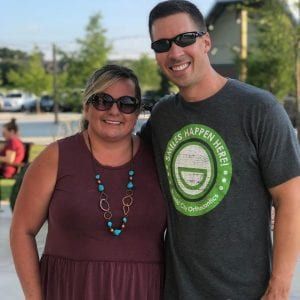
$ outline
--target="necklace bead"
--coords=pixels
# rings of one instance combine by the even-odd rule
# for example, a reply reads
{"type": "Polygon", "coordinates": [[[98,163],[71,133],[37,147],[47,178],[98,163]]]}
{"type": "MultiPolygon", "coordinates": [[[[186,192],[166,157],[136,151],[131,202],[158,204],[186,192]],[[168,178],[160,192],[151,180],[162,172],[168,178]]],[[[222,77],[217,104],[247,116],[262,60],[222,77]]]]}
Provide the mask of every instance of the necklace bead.
{"type": "Polygon", "coordinates": [[[105,188],[103,184],[99,184],[98,186],[98,190],[99,192],[103,192],[105,188]]]}
{"type": "Polygon", "coordinates": [[[113,233],[115,236],[119,236],[122,232],[122,230],[120,229],[114,229],[113,233]]]}
{"type": "Polygon", "coordinates": [[[127,187],[129,189],[133,189],[134,186],[132,182],[130,182],[132,181],[128,182],[127,187]]]}

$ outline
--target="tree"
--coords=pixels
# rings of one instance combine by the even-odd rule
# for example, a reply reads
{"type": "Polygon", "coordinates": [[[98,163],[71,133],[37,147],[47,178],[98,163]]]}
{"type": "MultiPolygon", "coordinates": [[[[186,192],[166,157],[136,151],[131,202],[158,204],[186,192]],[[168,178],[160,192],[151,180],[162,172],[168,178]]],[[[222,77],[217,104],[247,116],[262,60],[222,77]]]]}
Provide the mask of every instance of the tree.
{"type": "Polygon", "coordinates": [[[11,85],[8,78],[8,74],[11,70],[18,71],[18,70],[23,63],[28,59],[28,55],[24,52],[19,50],[15,50],[7,48],[0,48],[0,85],[7,86],[11,85]]]}
{"type": "Polygon", "coordinates": [[[131,66],[135,73],[138,77],[140,83],[143,90],[158,90],[159,88],[160,79],[159,72],[157,65],[154,59],[152,59],[146,54],[142,54],[139,59],[133,62],[131,66]]]}
{"type": "Polygon", "coordinates": [[[67,84],[69,87],[82,89],[91,73],[98,68],[104,65],[107,61],[108,55],[111,50],[111,47],[106,38],[105,35],[106,30],[102,27],[101,22],[102,18],[100,12],[90,17],[89,22],[86,28],[86,36],[82,39],[78,39],[77,42],[79,45],[79,51],[72,54],[68,57],[67,62],[68,66],[67,71],[68,73],[67,84]]]}
{"type": "Polygon", "coordinates": [[[51,88],[51,75],[47,74],[43,65],[43,57],[41,53],[38,48],[35,48],[29,58],[27,62],[21,66],[18,71],[11,70],[8,74],[8,79],[15,87],[22,88],[27,91],[35,94],[39,96],[45,91],[49,92],[51,88]]]}
{"type": "Polygon", "coordinates": [[[295,72],[294,68],[295,64],[295,49],[294,45],[295,33],[295,27],[291,15],[288,13],[284,3],[280,1],[269,0],[265,0],[262,6],[253,10],[250,14],[253,16],[251,20],[255,26],[257,41],[255,45],[251,45],[248,57],[247,66],[248,70],[247,77],[247,82],[257,86],[261,87],[270,91],[277,96],[279,100],[290,93],[295,91],[295,72]]]}

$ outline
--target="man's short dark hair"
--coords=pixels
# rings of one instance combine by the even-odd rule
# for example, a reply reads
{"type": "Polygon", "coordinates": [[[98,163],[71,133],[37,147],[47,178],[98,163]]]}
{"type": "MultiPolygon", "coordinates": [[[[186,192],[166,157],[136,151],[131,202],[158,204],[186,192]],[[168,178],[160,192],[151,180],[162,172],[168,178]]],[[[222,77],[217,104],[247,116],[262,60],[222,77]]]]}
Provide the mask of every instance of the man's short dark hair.
{"type": "Polygon", "coordinates": [[[151,29],[153,24],[157,19],[162,18],[179,13],[185,13],[189,15],[197,26],[199,31],[206,31],[206,24],[204,18],[202,14],[195,4],[188,1],[182,0],[170,0],[168,1],[164,1],[157,4],[151,11],[149,17],[149,22],[148,24],[150,36],[152,37],[151,29]]]}

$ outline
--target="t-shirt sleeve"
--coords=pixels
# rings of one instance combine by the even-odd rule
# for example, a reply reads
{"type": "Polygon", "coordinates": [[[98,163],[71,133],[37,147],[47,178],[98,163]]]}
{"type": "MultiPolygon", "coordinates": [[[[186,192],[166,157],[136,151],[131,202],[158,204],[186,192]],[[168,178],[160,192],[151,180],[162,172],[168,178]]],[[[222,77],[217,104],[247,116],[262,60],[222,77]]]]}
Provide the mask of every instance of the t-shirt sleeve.
{"type": "Polygon", "coordinates": [[[271,188],[287,181],[297,176],[300,176],[300,156],[299,145],[294,128],[292,126],[287,114],[280,103],[277,103],[267,108],[258,124],[257,130],[258,150],[259,162],[263,178],[267,188],[271,188]]]}
{"type": "Polygon", "coordinates": [[[17,151],[19,147],[19,142],[18,144],[17,140],[13,139],[12,138],[9,142],[7,150],[17,151]]]}

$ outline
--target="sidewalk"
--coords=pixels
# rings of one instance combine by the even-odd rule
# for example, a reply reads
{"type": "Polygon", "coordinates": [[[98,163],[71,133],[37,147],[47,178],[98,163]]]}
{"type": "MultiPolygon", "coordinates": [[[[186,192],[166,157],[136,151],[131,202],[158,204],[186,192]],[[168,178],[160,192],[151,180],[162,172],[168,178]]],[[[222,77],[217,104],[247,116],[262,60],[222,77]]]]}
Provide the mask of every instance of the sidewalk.
{"type": "MultiPolygon", "coordinates": [[[[3,210],[0,214],[0,281],[0,288],[1,300],[15,300],[24,299],[22,294],[21,287],[14,269],[13,261],[11,255],[9,245],[9,230],[11,219],[11,213],[10,208],[8,202],[2,204],[2,208],[3,210]]],[[[292,290],[290,300],[300,300],[300,257],[299,257],[295,275],[293,282],[292,290]]],[[[41,255],[43,250],[47,228],[45,224],[40,231],[37,237],[38,250],[41,255]]]]}
{"type": "MultiPolygon", "coordinates": [[[[0,296],[1,300],[19,300],[24,298],[20,284],[17,276],[15,270],[10,250],[9,243],[9,231],[11,220],[11,211],[8,202],[1,201],[1,207],[2,211],[0,213],[0,296]]],[[[38,250],[40,254],[42,253],[44,246],[47,229],[47,225],[44,225],[37,236],[37,240],[38,250]]]]}

